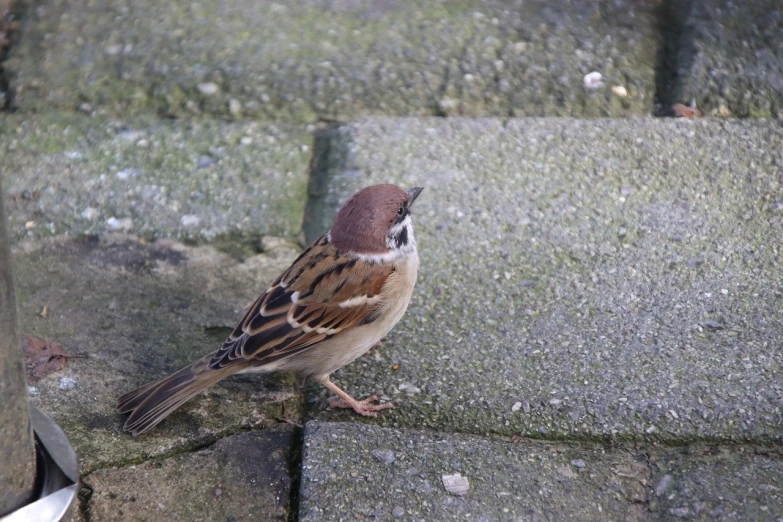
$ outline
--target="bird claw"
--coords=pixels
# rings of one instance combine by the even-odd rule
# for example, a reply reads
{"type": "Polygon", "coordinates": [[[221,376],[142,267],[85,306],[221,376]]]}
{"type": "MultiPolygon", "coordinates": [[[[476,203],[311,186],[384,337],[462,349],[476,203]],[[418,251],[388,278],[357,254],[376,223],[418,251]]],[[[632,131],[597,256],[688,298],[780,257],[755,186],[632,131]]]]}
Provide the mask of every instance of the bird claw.
{"type": "Polygon", "coordinates": [[[335,397],[329,400],[329,407],[336,409],[340,408],[344,409],[348,408],[352,409],[357,413],[364,416],[373,417],[377,417],[378,415],[377,411],[394,407],[392,402],[378,404],[374,403],[379,400],[379,396],[377,394],[360,401],[353,400],[353,402],[337,397],[335,397]]]}

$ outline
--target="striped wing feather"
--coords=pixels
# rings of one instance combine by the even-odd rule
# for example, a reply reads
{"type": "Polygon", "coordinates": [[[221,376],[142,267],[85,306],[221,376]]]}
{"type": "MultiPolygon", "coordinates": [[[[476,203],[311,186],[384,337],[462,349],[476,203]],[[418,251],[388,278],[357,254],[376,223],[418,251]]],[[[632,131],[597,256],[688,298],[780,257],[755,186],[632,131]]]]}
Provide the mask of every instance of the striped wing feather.
{"type": "Polygon", "coordinates": [[[219,350],[214,355],[208,364],[211,369],[221,369],[237,363],[253,360],[254,365],[261,365],[294,355],[331,336],[362,324],[367,324],[377,319],[378,296],[385,282],[394,269],[389,265],[371,263],[337,251],[324,236],[299,256],[289,269],[261,296],[252,305],[219,350]]]}

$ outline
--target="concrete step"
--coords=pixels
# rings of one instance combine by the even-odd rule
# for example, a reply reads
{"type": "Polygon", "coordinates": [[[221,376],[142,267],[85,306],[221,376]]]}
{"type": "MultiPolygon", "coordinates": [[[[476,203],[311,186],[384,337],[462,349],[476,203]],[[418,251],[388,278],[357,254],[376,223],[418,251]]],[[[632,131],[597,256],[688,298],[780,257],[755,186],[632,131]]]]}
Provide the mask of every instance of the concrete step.
{"type": "Polygon", "coordinates": [[[677,34],[667,40],[672,48],[671,58],[676,74],[671,80],[672,100],[688,104],[692,102],[707,115],[783,119],[783,41],[780,37],[783,32],[783,5],[777,0],[754,0],[742,2],[727,0],[696,0],[691,2],[672,2],[672,14],[682,26],[677,34]]]}
{"type": "Polygon", "coordinates": [[[168,237],[191,239],[213,239],[219,235],[252,236],[270,235],[296,238],[300,232],[308,179],[307,166],[311,154],[312,136],[303,125],[239,123],[212,121],[170,121],[150,119],[113,120],[87,117],[74,113],[48,113],[40,116],[16,115],[3,118],[0,145],[4,169],[3,178],[11,234],[14,238],[119,231],[139,234],[149,239],[168,237]]]}
{"type": "Polygon", "coordinates": [[[783,457],[773,449],[699,445],[677,448],[632,445],[604,446],[593,443],[552,443],[520,440],[515,443],[460,434],[448,434],[343,423],[309,422],[306,427],[300,496],[299,520],[310,522],[333,520],[465,520],[490,521],[529,520],[776,520],[783,515],[783,497],[778,486],[783,478],[783,457]],[[458,474],[467,480],[468,488],[464,495],[452,494],[445,489],[444,477],[458,474]]]}
{"type": "Polygon", "coordinates": [[[346,120],[361,115],[628,116],[651,114],[654,102],[656,57],[660,45],[654,3],[637,0],[599,3],[585,0],[522,0],[385,2],[286,0],[264,5],[250,0],[188,2],[49,0],[35,4],[25,15],[22,35],[6,64],[15,106],[26,112],[55,108],[116,115],[159,114],[182,116],[205,114],[226,118],[254,118],[308,122],[321,118],[346,120]],[[584,89],[584,76],[592,72],[601,73],[604,82],[594,90],[584,89]]]}
{"type": "Polygon", "coordinates": [[[82,474],[101,468],[132,464],[190,450],[243,430],[265,428],[287,419],[299,420],[300,404],[293,381],[281,378],[236,377],[215,386],[180,409],[149,433],[135,438],[120,430],[125,419],[113,410],[118,396],[178,369],[217,348],[249,304],[294,258],[298,250],[283,242],[241,262],[210,247],[186,247],[166,239],[149,244],[129,235],[108,235],[100,239],[63,237],[21,242],[14,250],[13,261],[21,333],[58,344],[71,356],[63,368],[28,382],[31,399],[63,428],[77,453],[82,474]]]}
{"type": "MultiPolygon", "coordinates": [[[[780,239],[783,235],[783,130],[776,122],[642,120],[496,119],[366,119],[334,129],[319,136],[305,229],[311,239],[327,229],[339,204],[360,187],[383,181],[426,188],[413,210],[421,260],[420,276],[409,311],[383,347],[335,374],[334,381],[356,397],[380,390],[400,404],[380,417],[385,426],[565,439],[649,439],[679,443],[696,440],[780,442],[783,431],[782,353],[779,348],[783,332],[780,239]]],[[[349,419],[348,413],[321,412],[319,419],[349,419]]]]}
{"type": "Polygon", "coordinates": [[[187,520],[191,521],[242,520],[289,521],[291,477],[289,473],[290,455],[296,439],[295,428],[289,425],[282,425],[258,432],[244,433],[223,438],[207,448],[191,453],[185,453],[167,459],[95,471],[82,480],[82,488],[90,493],[82,495],[82,501],[86,501],[82,514],[84,520],[143,520],[152,521],[187,520]]]}

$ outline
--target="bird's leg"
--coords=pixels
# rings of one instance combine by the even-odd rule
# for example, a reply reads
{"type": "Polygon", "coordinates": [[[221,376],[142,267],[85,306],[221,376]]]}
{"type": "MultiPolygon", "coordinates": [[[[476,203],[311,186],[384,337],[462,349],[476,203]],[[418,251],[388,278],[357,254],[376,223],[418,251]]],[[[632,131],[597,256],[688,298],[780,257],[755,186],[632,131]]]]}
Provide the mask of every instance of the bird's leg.
{"type": "Polygon", "coordinates": [[[377,411],[393,407],[393,403],[389,402],[381,404],[374,404],[378,399],[378,395],[373,395],[363,400],[359,401],[349,395],[329,380],[328,376],[320,381],[325,387],[336,394],[340,398],[334,398],[329,401],[329,406],[333,408],[350,408],[360,415],[372,417],[377,417],[377,411]]]}

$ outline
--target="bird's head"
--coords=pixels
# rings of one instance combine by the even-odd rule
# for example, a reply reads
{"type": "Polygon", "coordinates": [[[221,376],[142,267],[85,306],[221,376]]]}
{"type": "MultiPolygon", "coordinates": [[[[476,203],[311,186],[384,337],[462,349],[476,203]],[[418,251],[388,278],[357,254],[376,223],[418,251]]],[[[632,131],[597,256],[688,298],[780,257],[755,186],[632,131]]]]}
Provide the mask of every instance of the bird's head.
{"type": "Polygon", "coordinates": [[[354,194],[341,208],[330,231],[330,239],[338,249],[362,255],[381,256],[389,256],[404,255],[416,252],[416,244],[412,224],[411,207],[423,188],[417,187],[405,190],[391,184],[380,184],[367,187],[354,194]]]}

